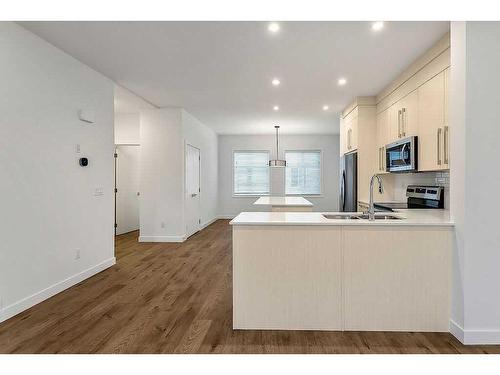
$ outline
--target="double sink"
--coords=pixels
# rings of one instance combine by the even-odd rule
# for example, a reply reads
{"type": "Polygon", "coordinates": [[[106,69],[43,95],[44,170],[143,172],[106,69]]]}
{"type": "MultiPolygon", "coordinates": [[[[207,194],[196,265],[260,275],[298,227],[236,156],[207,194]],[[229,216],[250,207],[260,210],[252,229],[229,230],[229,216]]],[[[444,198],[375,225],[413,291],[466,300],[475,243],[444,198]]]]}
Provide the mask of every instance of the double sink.
{"type": "MultiPolygon", "coordinates": [[[[350,220],[355,219],[353,220],[362,219],[369,219],[369,215],[364,213],[363,214],[355,213],[350,213],[346,214],[323,214],[323,215],[326,219],[345,220],[350,220]]],[[[374,220],[400,220],[404,218],[395,215],[387,214],[375,214],[374,220]]]]}

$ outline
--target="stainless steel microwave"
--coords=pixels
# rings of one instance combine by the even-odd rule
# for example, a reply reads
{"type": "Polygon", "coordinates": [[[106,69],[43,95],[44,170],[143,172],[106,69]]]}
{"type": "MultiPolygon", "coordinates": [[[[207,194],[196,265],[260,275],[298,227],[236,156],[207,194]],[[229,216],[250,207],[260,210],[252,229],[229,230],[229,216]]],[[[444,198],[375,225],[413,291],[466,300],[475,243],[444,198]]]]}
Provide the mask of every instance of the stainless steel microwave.
{"type": "Polygon", "coordinates": [[[390,172],[408,172],[417,171],[418,165],[418,141],[417,136],[413,136],[402,139],[390,144],[386,145],[386,170],[390,172]]]}

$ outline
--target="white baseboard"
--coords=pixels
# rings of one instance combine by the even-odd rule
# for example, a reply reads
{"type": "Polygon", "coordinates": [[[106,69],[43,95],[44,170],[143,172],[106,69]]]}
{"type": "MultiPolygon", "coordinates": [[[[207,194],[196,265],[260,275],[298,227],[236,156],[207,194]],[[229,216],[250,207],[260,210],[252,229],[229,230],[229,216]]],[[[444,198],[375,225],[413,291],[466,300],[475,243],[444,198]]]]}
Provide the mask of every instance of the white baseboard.
{"type": "Polygon", "coordinates": [[[238,215],[236,214],[224,214],[223,215],[219,215],[218,214],[217,219],[233,219],[238,215]]]}
{"type": "Polygon", "coordinates": [[[205,228],[213,223],[218,220],[218,217],[215,217],[213,218],[202,224],[201,223],[200,230],[201,230],[205,228]]]}
{"type": "Polygon", "coordinates": [[[139,236],[138,242],[164,242],[168,243],[169,242],[180,243],[185,241],[186,239],[186,235],[181,235],[183,236],[139,236]]]}
{"type": "Polygon", "coordinates": [[[465,345],[496,345],[500,344],[500,330],[466,330],[454,321],[450,319],[450,333],[458,339],[462,343],[465,345]]]}
{"type": "Polygon", "coordinates": [[[454,336],[462,343],[464,343],[464,331],[462,327],[454,321],[455,320],[450,319],[449,324],[449,329],[450,333],[454,336]]]}
{"type": "Polygon", "coordinates": [[[70,277],[54,284],[40,291],[22,299],[0,310],[0,322],[4,321],[47,299],[84,280],[112,266],[116,263],[115,256],[109,259],[70,277]]]}

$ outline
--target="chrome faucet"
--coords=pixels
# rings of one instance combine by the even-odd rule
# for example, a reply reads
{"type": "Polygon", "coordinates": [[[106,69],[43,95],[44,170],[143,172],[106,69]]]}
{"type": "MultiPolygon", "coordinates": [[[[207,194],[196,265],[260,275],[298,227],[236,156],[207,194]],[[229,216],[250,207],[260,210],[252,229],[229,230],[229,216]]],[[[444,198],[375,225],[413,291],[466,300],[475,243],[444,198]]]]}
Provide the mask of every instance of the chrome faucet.
{"type": "Polygon", "coordinates": [[[379,188],[378,186],[379,193],[383,193],[383,187],[382,180],[378,174],[374,174],[371,178],[370,183],[370,196],[368,213],[368,217],[370,221],[376,220],[375,219],[375,211],[373,199],[373,186],[375,177],[378,181],[379,188]]]}

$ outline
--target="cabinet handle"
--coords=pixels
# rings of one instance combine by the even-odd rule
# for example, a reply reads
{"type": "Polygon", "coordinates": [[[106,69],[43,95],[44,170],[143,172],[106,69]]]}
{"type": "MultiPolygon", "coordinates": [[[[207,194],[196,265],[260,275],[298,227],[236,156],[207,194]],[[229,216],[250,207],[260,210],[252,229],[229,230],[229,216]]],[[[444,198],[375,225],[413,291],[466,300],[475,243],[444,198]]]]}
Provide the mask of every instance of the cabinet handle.
{"type": "Polygon", "coordinates": [[[449,128],[448,126],[444,126],[444,144],[443,142],[444,148],[444,164],[449,164],[449,155],[448,157],[449,152],[448,147],[449,149],[449,128]]]}
{"type": "Polygon", "coordinates": [[[381,171],[381,147],[379,147],[378,152],[378,170],[381,171]]]}
{"type": "Polygon", "coordinates": [[[398,138],[401,138],[401,115],[402,111],[400,110],[398,110],[398,138]]]}
{"type": "Polygon", "coordinates": [[[441,149],[440,145],[441,141],[442,128],[438,128],[437,131],[437,164],[440,165],[442,164],[441,157],[441,149]]]}
{"type": "Polygon", "coordinates": [[[386,150],[384,145],[382,148],[382,171],[386,171],[386,150]]]}
{"type": "Polygon", "coordinates": [[[406,112],[406,108],[402,108],[402,135],[405,136],[406,136],[406,127],[407,123],[406,112]]]}

